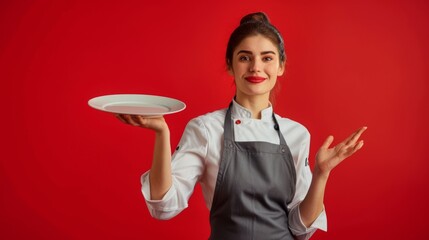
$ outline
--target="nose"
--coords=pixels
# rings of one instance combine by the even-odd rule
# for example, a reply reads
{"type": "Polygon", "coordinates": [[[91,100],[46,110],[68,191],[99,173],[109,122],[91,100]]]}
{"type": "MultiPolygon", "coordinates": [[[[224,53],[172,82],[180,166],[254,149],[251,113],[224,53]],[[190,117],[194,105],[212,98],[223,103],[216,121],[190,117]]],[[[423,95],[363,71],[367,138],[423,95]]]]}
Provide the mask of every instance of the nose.
{"type": "Polygon", "coordinates": [[[260,59],[256,58],[250,63],[249,70],[251,72],[260,72],[262,67],[261,64],[262,66],[262,61],[260,59]]]}

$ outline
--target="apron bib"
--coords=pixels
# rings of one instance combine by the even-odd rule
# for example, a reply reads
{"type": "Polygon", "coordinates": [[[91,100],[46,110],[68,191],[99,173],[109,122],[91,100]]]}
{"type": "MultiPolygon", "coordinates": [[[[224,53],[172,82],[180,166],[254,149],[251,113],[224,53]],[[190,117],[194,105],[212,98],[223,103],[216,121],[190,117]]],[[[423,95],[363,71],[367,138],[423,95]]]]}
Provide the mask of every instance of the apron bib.
{"type": "Polygon", "coordinates": [[[211,240],[275,240],[294,240],[288,226],[288,217],[287,206],[293,199],[295,192],[296,176],[294,164],[291,153],[281,132],[277,121],[273,112],[274,127],[278,133],[280,140],[280,145],[263,142],[234,142],[234,125],[231,118],[231,103],[226,114],[224,124],[224,145],[210,214],[211,240]]]}

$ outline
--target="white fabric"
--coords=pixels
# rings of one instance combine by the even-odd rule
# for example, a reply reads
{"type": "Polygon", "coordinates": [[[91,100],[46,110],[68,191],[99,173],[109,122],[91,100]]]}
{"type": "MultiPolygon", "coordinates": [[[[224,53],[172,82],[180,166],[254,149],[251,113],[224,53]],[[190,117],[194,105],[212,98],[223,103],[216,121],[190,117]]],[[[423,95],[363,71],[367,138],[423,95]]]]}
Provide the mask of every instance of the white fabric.
{"type": "MultiPolygon", "coordinates": [[[[173,184],[162,200],[150,200],[150,192],[149,171],[143,174],[141,178],[143,194],[152,217],[159,219],[169,219],[175,216],[188,206],[188,200],[197,182],[201,184],[207,208],[211,208],[223,143],[223,124],[227,109],[223,109],[200,116],[191,120],[187,125],[178,146],[172,157],[172,166],[173,184]]],[[[305,197],[310,185],[312,176],[308,162],[310,135],[306,128],[297,122],[276,115],[282,133],[291,151],[295,165],[297,179],[295,196],[289,206],[289,227],[294,235],[302,239],[309,239],[317,229],[327,231],[327,220],[325,211],[323,211],[308,229],[302,222],[299,211],[299,204],[305,197]]],[[[234,129],[235,141],[262,141],[279,144],[279,138],[274,126],[272,115],[272,107],[263,110],[261,119],[251,119],[251,112],[233,101],[232,117],[235,124],[234,129]],[[241,120],[238,125],[235,120],[241,120]]]]}

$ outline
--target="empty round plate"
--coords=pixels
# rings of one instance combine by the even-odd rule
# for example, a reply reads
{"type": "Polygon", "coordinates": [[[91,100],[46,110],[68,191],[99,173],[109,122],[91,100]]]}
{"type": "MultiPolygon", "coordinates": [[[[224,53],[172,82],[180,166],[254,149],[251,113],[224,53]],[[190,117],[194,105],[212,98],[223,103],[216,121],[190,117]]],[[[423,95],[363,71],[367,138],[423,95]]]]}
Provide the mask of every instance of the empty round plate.
{"type": "Polygon", "coordinates": [[[185,109],[186,107],[185,103],[176,99],[161,96],[138,94],[116,94],[110,95],[101,96],[93,98],[88,101],[89,106],[102,111],[114,113],[124,114],[128,114],[146,116],[160,116],[174,113],[179,112],[185,109]]]}

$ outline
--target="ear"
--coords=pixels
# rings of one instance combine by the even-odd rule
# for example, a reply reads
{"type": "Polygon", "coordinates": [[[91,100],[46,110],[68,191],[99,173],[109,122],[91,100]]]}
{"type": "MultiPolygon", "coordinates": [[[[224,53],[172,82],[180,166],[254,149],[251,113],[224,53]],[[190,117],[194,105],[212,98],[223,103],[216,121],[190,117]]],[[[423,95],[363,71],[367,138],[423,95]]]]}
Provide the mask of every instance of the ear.
{"type": "Polygon", "coordinates": [[[234,72],[231,65],[228,65],[227,67],[227,71],[230,76],[234,76],[234,72]]]}
{"type": "Polygon", "coordinates": [[[282,76],[284,74],[285,70],[285,61],[281,62],[280,63],[277,76],[282,76]]]}

